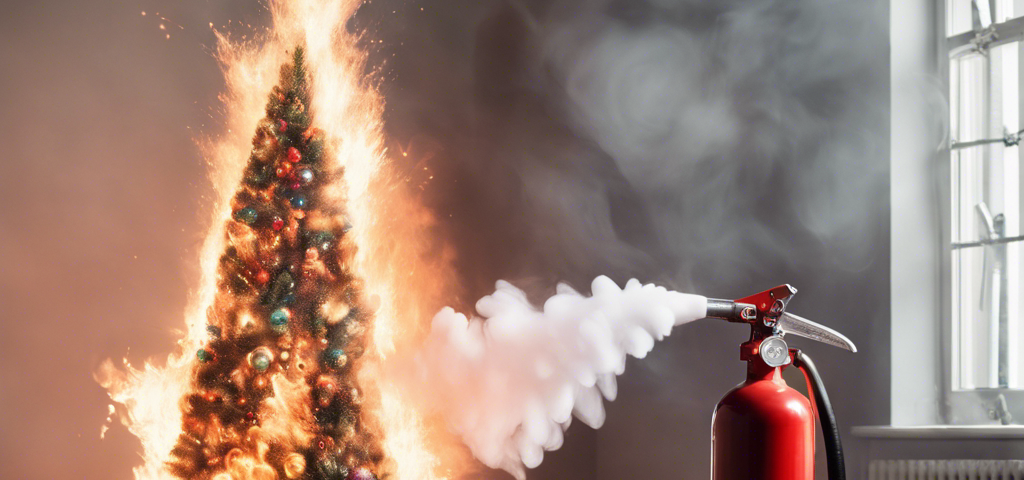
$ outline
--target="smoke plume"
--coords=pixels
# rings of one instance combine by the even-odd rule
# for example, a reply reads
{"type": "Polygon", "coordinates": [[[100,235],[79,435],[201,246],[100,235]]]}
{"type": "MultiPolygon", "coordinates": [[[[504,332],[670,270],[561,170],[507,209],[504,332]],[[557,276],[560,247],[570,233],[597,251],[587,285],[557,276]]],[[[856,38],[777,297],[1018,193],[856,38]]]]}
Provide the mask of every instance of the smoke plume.
{"type": "Polygon", "coordinates": [[[560,280],[581,286],[598,275],[655,280],[685,289],[734,284],[768,268],[809,267],[823,261],[835,272],[863,272],[878,256],[871,240],[881,232],[872,215],[886,207],[888,97],[878,94],[886,81],[877,51],[885,49],[885,4],[827,0],[778,1],[642,0],[514,0],[430,3],[422,9],[394,10],[393,5],[366,4],[354,23],[367,31],[368,45],[382,69],[386,127],[395,147],[408,153],[410,171],[430,167],[423,194],[442,220],[439,233],[453,240],[468,299],[480,298],[499,277],[511,280],[539,299],[560,280]]]}

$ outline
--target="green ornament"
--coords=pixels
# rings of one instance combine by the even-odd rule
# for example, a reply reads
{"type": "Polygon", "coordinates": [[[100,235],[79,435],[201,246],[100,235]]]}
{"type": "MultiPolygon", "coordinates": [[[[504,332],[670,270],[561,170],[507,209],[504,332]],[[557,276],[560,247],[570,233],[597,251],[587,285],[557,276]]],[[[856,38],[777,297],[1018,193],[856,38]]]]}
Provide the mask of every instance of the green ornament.
{"type": "Polygon", "coordinates": [[[255,223],[258,217],[257,211],[251,207],[245,207],[235,212],[234,216],[236,220],[251,226],[255,223]]]}
{"type": "Polygon", "coordinates": [[[339,348],[332,348],[324,352],[324,362],[329,368],[339,369],[343,368],[348,362],[348,358],[343,349],[339,348]]]}
{"type": "Polygon", "coordinates": [[[317,230],[307,232],[305,236],[306,238],[306,244],[307,248],[316,248],[322,251],[328,251],[335,240],[334,235],[328,231],[317,230]]]}
{"type": "Polygon", "coordinates": [[[270,314],[270,325],[273,330],[278,333],[285,333],[288,329],[288,323],[291,317],[291,311],[287,308],[283,307],[275,310],[270,314]]]}

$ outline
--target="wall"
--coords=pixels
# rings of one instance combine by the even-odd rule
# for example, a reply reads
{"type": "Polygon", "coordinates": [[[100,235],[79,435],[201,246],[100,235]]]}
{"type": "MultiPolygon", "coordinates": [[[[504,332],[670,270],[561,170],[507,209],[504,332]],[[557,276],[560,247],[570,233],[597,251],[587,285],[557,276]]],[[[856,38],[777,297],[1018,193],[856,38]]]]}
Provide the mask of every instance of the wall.
{"type": "Polygon", "coordinates": [[[893,345],[892,364],[900,366],[892,371],[892,425],[913,425],[932,424],[941,422],[939,370],[941,330],[937,319],[944,317],[940,295],[942,249],[938,245],[941,229],[938,166],[943,160],[935,149],[941,139],[939,118],[947,114],[939,99],[944,98],[939,86],[937,66],[937,2],[925,0],[894,2],[891,8],[892,41],[892,182],[891,191],[893,206],[891,213],[892,237],[892,338],[902,339],[893,345]]]}

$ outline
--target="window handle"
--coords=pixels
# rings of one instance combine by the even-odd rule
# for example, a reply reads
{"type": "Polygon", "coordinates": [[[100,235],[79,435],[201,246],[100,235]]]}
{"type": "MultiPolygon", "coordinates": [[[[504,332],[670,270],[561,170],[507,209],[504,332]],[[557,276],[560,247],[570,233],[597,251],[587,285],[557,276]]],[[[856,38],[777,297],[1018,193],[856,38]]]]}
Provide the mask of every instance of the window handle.
{"type": "MultiPolygon", "coordinates": [[[[993,217],[988,207],[986,202],[983,201],[975,205],[975,210],[981,218],[985,229],[984,240],[991,240],[995,238],[996,234],[993,217]]],[[[979,310],[983,310],[985,305],[989,258],[989,248],[984,248],[983,253],[982,272],[980,281],[979,310]]]]}
{"type": "Polygon", "coordinates": [[[975,206],[976,211],[981,217],[985,227],[987,235],[986,238],[992,239],[991,238],[995,237],[996,233],[993,217],[988,207],[986,202],[982,201],[975,206]]]}

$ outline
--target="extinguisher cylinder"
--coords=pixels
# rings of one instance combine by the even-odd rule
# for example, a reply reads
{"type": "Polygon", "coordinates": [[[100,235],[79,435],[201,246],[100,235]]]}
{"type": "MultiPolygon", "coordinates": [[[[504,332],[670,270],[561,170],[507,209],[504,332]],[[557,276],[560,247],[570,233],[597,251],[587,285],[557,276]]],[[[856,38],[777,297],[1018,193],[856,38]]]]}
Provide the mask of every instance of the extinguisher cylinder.
{"type": "Polygon", "coordinates": [[[778,367],[769,367],[762,362],[752,361],[749,365],[747,380],[726,394],[716,408],[713,419],[712,446],[712,480],[814,480],[814,414],[809,400],[786,384],[778,367]]]}

